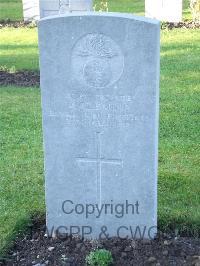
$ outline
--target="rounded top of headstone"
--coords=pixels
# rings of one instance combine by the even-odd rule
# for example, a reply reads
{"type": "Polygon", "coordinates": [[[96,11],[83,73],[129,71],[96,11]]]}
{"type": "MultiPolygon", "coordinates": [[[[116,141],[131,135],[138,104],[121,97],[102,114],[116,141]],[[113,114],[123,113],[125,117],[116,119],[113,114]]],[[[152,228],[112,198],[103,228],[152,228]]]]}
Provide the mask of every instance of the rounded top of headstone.
{"type": "Polygon", "coordinates": [[[155,19],[145,17],[141,16],[134,15],[126,13],[112,12],[103,12],[85,11],[71,11],[73,12],[68,12],[64,14],[58,15],[50,16],[40,19],[39,24],[44,21],[49,20],[56,19],[54,20],[60,19],[74,17],[80,17],[80,19],[86,17],[108,17],[129,19],[134,20],[140,22],[148,23],[149,24],[160,25],[160,21],[155,19]]]}

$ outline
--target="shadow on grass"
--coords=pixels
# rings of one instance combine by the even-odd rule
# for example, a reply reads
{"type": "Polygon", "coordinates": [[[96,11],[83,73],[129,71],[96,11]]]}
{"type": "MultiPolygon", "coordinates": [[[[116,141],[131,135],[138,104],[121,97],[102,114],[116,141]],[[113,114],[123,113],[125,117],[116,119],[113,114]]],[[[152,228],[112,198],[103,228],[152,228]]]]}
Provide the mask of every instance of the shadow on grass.
{"type": "Polygon", "coordinates": [[[174,236],[188,237],[195,238],[200,238],[200,222],[196,221],[196,223],[193,222],[195,221],[187,221],[187,216],[186,218],[182,218],[175,216],[171,216],[169,220],[169,217],[166,217],[166,219],[158,220],[158,228],[160,232],[168,234],[174,236]]]}
{"type": "Polygon", "coordinates": [[[30,49],[32,48],[37,49],[38,47],[38,45],[29,44],[25,45],[17,44],[3,44],[5,45],[0,45],[0,50],[3,51],[1,50],[6,50],[6,52],[9,48],[9,50],[24,49],[30,49]]]}
{"type": "Polygon", "coordinates": [[[15,242],[16,238],[21,238],[27,236],[31,238],[32,240],[32,235],[33,231],[39,230],[42,226],[45,226],[45,222],[46,218],[45,217],[45,213],[39,212],[34,212],[28,216],[25,216],[20,219],[16,222],[15,226],[8,236],[5,241],[5,244],[1,247],[0,248],[0,265],[2,261],[2,263],[9,262],[9,255],[7,255],[9,251],[15,247],[15,242]]]}

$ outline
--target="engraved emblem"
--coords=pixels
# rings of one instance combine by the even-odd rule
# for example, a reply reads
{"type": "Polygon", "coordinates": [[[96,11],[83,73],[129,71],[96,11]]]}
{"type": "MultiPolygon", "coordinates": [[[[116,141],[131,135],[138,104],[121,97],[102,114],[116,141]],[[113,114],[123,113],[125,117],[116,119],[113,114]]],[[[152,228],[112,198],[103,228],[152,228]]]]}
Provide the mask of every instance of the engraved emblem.
{"type": "Polygon", "coordinates": [[[87,34],[77,41],[73,49],[72,54],[72,73],[74,78],[77,79],[82,83],[86,85],[91,87],[102,88],[110,85],[118,81],[122,74],[124,66],[124,58],[121,51],[120,47],[109,37],[102,34],[87,34]]]}

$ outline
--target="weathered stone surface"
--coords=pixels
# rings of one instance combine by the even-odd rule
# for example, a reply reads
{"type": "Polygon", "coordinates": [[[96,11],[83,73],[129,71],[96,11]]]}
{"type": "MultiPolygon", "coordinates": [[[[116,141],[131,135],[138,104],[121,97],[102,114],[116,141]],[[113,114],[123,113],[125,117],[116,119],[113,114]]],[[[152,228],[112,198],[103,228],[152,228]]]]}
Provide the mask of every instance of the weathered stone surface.
{"type": "Polygon", "coordinates": [[[24,21],[37,21],[39,18],[39,0],[24,0],[22,1],[23,7],[23,11],[24,21]]]}
{"type": "Polygon", "coordinates": [[[66,15],[44,19],[39,22],[39,34],[43,127],[44,140],[47,216],[47,225],[50,233],[52,229],[65,233],[78,233],[85,237],[102,238],[109,236],[140,238],[140,234],[146,238],[152,238],[156,232],[157,218],[157,167],[159,76],[159,21],[124,14],[112,13],[70,13],[66,15]]]}
{"type": "Polygon", "coordinates": [[[43,18],[49,16],[61,14],[65,14],[66,12],[73,11],[91,11],[93,2],[92,0],[40,0],[40,14],[41,18],[43,18]]]}
{"type": "Polygon", "coordinates": [[[182,21],[182,0],[145,0],[145,16],[163,21],[172,22],[178,22],[182,21]]]}
{"type": "Polygon", "coordinates": [[[61,13],[66,13],[64,12],[69,11],[69,0],[40,0],[40,17],[43,18],[49,16],[57,15],[61,13]]]}

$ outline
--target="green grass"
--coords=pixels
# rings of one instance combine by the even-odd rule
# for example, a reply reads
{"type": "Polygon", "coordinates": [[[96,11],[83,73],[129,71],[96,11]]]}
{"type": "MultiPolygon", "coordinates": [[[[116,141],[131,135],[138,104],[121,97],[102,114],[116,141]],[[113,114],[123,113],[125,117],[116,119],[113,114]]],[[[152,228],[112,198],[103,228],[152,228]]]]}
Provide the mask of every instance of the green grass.
{"type": "Polygon", "coordinates": [[[23,18],[22,4],[22,0],[0,0],[0,20],[7,19],[14,20],[22,20],[23,18]]]}
{"type": "MultiPolygon", "coordinates": [[[[177,29],[172,31],[163,30],[161,34],[161,63],[160,124],[159,159],[159,223],[162,228],[181,228],[185,226],[191,229],[200,228],[200,188],[199,184],[200,172],[200,161],[198,157],[200,150],[199,141],[200,137],[199,128],[200,77],[200,30],[177,29]]],[[[23,228],[32,212],[44,212],[43,165],[41,126],[40,91],[34,88],[8,88],[2,87],[0,91],[0,126],[1,156],[0,167],[1,171],[0,184],[0,238],[1,246],[8,243],[15,235],[16,229],[23,228]]],[[[15,66],[16,70],[25,69],[38,70],[37,29],[21,29],[3,28],[1,32],[1,44],[4,49],[0,57],[0,65],[8,67],[15,66]]]]}
{"type": "MultiPolygon", "coordinates": [[[[134,13],[140,15],[144,15],[145,3],[144,5],[145,1],[143,0],[107,0],[108,4],[109,11],[118,12],[123,12],[134,13]]],[[[22,0],[0,0],[0,20],[3,19],[8,19],[8,18],[15,21],[16,20],[22,20],[23,18],[22,5],[22,0]]],[[[191,14],[189,8],[189,0],[183,0],[183,18],[186,19],[191,19],[191,14]]],[[[101,1],[102,0],[95,0],[93,4],[98,6],[101,1]]]]}
{"type": "Polygon", "coordinates": [[[200,30],[182,30],[164,31],[162,35],[161,64],[161,103],[160,126],[160,153],[159,176],[159,203],[160,223],[164,226],[168,226],[177,223],[177,227],[185,225],[191,228],[198,225],[200,230],[200,186],[198,185],[200,177],[200,162],[199,158],[200,148],[199,142],[200,134],[199,110],[200,94],[200,67],[199,63],[200,57],[200,30]]]}
{"type": "Polygon", "coordinates": [[[38,57],[38,50],[37,37],[36,28],[16,28],[18,29],[10,28],[2,28],[0,31],[0,66],[7,68],[14,68],[17,70],[25,69],[32,70],[38,70],[39,66],[38,57]]]}
{"type": "MultiPolygon", "coordinates": [[[[144,1],[144,0],[107,0],[108,6],[108,11],[111,12],[121,12],[130,13],[134,13],[138,15],[144,15],[145,6],[144,1]]],[[[95,1],[94,2],[94,8],[95,6],[98,7],[94,10],[98,11],[99,9],[99,3],[103,2],[101,0],[97,0],[95,1]]]]}
{"type": "Polygon", "coordinates": [[[190,7],[190,0],[183,0],[183,20],[191,20],[192,18],[190,7]]]}
{"type": "Polygon", "coordinates": [[[39,89],[35,88],[28,88],[0,87],[0,122],[1,120],[0,131],[0,190],[0,250],[9,242],[15,234],[15,232],[24,227],[32,213],[37,212],[44,212],[44,199],[43,176],[43,158],[42,145],[41,122],[40,93],[39,89]]]}

